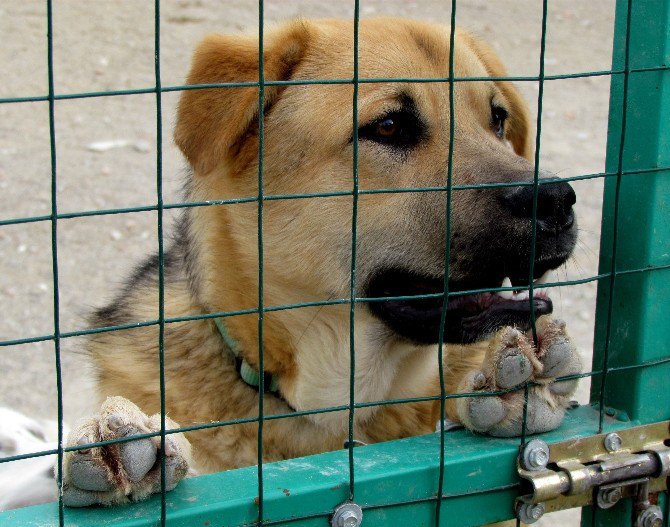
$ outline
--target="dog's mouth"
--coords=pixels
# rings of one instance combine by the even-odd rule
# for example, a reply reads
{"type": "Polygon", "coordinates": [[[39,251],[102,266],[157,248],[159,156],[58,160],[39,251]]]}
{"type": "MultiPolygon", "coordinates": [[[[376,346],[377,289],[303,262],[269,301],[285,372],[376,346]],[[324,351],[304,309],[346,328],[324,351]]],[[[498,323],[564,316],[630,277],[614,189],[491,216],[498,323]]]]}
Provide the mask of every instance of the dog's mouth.
{"type": "MultiPolygon", "coordinates": [[[[485,280],[489,283],[459,282],[449,282],[449,297],[444,329],[444,341],[452,343],[470,343],[487,338],[500,327],[510,325],[525,331],[530,329],[532,313],[527,278],[506,276],[498,281],[485,280]],[[500,288],[515,288],[506,291],[466,293],[475,290],[500,288]]],[[[421,344],[437,343],[439,339],[444,289],[444,280],[423,276],[402,269],[388,269],[376,273],[368,283],[367,296],[373,298],[406,297],[388,300],[373,300],[368,303],[370,310],[398,335],[421,344]],[[429,298],[407,298],[429,294],[429,298]]],[[[552,271],[566,260],[567,256],[559,258],[536,262],[533,284],[537,286],[551,281],[552,271]]],[[[536,317],[553,312],[553,306],[547,288],[533,289],[532,305],[536,317]]]]}

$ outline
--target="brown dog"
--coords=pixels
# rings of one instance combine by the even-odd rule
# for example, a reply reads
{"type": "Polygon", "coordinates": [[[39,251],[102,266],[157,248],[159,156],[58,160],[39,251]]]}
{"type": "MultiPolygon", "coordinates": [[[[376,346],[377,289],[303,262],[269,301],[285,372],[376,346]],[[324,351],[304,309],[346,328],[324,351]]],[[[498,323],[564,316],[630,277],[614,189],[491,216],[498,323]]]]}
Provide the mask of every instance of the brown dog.
{"type": "MultiPolygon", "coordinates": [[[[269,307],[342,299],[340,303],[271,310],[264,314],[265,414],[290,413],[348,404],[350,369],[350,274],[352,255],[353,84],[265,86],[263,193],[267,196],[328,192],[331,196],[263,201],[263,305],[269,307]]],[[[360,190],[438,187],[435,191],[359,194],[357,215],[356,296],[374,298],[443,293],[446,215],[446,191],[450,127],[448,82],[361,82],[358,94],[358,173],[360,190]]],[[[553,383],[554,377],[579,372],[579,360],[562,324],[539,318],[537,350],[528,336],[531,303],[526,292],[451,296],[447,305],[444,362],[447,393],[513,389],[531,379],[540,385],[529,389],[528,430],[533,433],[558,427],[576,381],[553,383]]],[[[254,313],[222,318],[165,323],[165,394],[169,428],[258,416],[259,391],[254,376],[259,363],[258,315],[254,313]]],[[[165,316],[169,319],[222,312],[252,311],[258,307],[258,202],[245,200],[235,204],[186,208],[174,243],[165,254],[165,316]]],[[[184,90],[179,107],[175,139],[193,169],[185,188],[188,202],[255,197],[258,193],[258,87],[184,90]]],[[[357,403],[440,394],[437,355],[442,298],[359,302],[355,310],[355,396],[357,403]]],[[[450,292],[513,285],[528,288],[534,190],[529,185],[452,191],[450,292]]],[[[532,140],[527,109],[517,90],[508,81],[455,82],[453,182],[457,184],[532,182],[532,140]]],[[[160,405],[157,325],[93,334],[88,349],[96,367],[99,396],[106,398],[101,413],[81,423],[69,438],[72,445],[160,430],[160,405]]],[[[141,499],[159,489],[158,437],[65,455],[64,501],[73,506],[141,499]]],[[[446,78],[449,73],[449,28],[398,19],[373,19],[360,22],[359,78],[446,78]]],[[[264,80],[352,79],[354,54],[351,21],[297,21],[267,32],[264,44],[264,80]]],[[[190,466],[198,472],[218,471],[257,463],[257,425],[253,422],[167,436],[168,487],[176,485],[190,466]]],[[[264,460],[272,461],[341,448],[348,432],[348,412],[339,411],[267,421],[264,430],[264,460]]],[[[537,240],[534,266],[536,279],[567,261],[575,244],[574,193],[568,184],[558,182],[540,186],[537,196],[537,240]]],[[[258,81],[258,40],[252,37],[210,36],[196,49],[189,84],[258,81]]],[[[439,418],[439,402],[364,407],[355,411],[355,437],[367,443],[432,432],[439,418]]],[[[523,390],[497,397],[467,397],[447,400],[447,417],[476,431],[503,436],[520,433],[523,390]]],[[[154,256],[136,271],[114,303],[94,315],[94,326],[125,324],[158,318],[158,260],[154,256]]],[[[459,30],[453,56],[456,77],[504,77],[505,69],[488,45],[459,30]]],[[[538,316],[551,313],[551,300],[539,289],[533,301],[538,316]]]]}

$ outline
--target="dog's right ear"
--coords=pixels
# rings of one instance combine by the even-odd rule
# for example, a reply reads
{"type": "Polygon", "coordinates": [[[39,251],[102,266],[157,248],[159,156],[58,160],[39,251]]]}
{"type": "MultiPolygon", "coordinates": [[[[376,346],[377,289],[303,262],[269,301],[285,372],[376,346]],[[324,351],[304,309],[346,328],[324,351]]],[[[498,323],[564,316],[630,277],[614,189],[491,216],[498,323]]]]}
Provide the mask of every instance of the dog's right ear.
{"type": "MultiPolygon", "coordinates": [[[[174,135],[175,141],[197,174],[204,175],[210,172],[229,155],[230,149],[257,123],[259,106],[257,86],[247,87],[194,88],[183,92],[178,107],[177,121],[174,135]]],[[[187,84],[192,85],[237,82],[259,82],[259,39],[254,37],[210,35],[196,48],[187,84]]],[[[305,21],[296,21],[268,33],[264,39],[264,80],[288,80],[304,55],[309,41],[309,28],[305,21]]],[[[264,98],[266,110],[276,101],[281,91],[282,86],[265,86],[264,98]]]]}

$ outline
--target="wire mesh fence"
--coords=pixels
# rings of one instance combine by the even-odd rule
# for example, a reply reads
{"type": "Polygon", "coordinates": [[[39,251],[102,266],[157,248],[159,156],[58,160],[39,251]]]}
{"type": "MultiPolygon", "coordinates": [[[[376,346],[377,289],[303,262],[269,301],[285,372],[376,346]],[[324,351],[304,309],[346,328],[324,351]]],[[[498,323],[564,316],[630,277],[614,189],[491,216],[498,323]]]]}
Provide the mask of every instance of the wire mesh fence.
{"type": "MultiPolygon", "coordinates": [[[[166,86],[161,82],[160,0],[156,0],[154,21],[155,85],[149,88],[57,94],[54,85],[53,40],[53,10],[58,5],[47,0],[47,32],[48,94],[0,98],[0,104],[48,102],[51,170],[51,214],[1,219],[0,226],[47,221],[51,227],[53,283],[53,333],[0,341],[2,347],[46,341],[53,341],[58,398],[59,448],[0,459],[4,463],[45,455],[57,455],[56,483],[62,487],[64,453],[159,436],[161,480],[159,525],[171,524],[166,489],[166,437],[172,434],[251,423],[257,425],[256,518],[252,525],[275,525],[290,521],[322,520],[332,515],[332,507],[308,516],[295,515],[285,519],[269,518],[264,507],[268,478],[276,482],[276,471],[265,468],[263,435],[265,422],[340,411],[348,411],[347,472],[346,501],[360,502],[356,452],[355,411],[371,407],[429,401],[439,402],[443,416],[447,400],[466,397],[489,397],[522,390],[525,395],[522,434],[516,444],[522,446],[527,440],[526,422],[529,390],[534,383],[526,383],[520,388],[491,392],[447,393],[444,377],[444,335],[448,314],[445,308],[441,312],[438,349],[440,393],[427,397],[357,402],[355,390],[356,361],[355,316],[357,305],[393,300],[441,299],[444,306],[455,297],[486,292],[509,292],[517,288],[505,287],[449,291],[452,233],[452,198],[457,191],[527,186],[533,189],[532,224],[528,286],[532,333],[536,344],[534,289],[597,282],[601,296],[596,357],[591,371],[559,378],[563,380],[590,377],[592,381],[592,401],[598,408],[597,433],[603,432],[612,391],[621,390],[621,382],[609,383],[613,375],[662,368],[670,363],[667,347],[661,347],[656,355],[636,354],[634,363],[619,360],[612,366],[612,343],[621,307],[616,305],[619,279],[657,273],[666,275],[670,265],[663,253],[652,263],[642,260],[620,266],[621,241],[619,234],[623,182],[630,176],[649,177],[655,182],[668,175],[667,153],[661,152],[653,163],[626,166],[626,152],[631,139],[627,136],[631,79],[647,75],[663,76],[666,87],[668,66],[664,61],[631,62],[631,30],[637,4],[631,0],[618,2],[620,35],[625,40],[615,53],[615,67],[609,70],[578,72],[559,75],[545,75],[548,10],[551,2],[543,0],[538,76],[458,77],[453,70],[458,1],[452,0],[449,33],[449,75],[442,78],[364,78],[359,75],[359,38],[360,0],[355,0],[353,26],[353,74],[351,79],[277,80],[264,78],[264,1],[258,1],[258,81],[166,86]],[[263,339],[265,313],[335,305],[349,306],[349,401],[347,405],[267,415],[264,396],[259,397],[257,416],[197,424],[171,429],[166,425],[165,329],[169,324],[252,315],[257,315],[259,394],[266,393],[263,339]],[[611,111],[619,109],[619,116],[611,116],[619,125],[610,127],[610,149],[617,149],[604,172],[566,177],[564,182],[603,178],[613,194],[607,204],[611,213],[609,237],[604,238],[601,250],[608,262],[596,276],[535,285],[538,196],[541,187],[556,182],[539,178],[544,88],[546,83],[555,80],[608,76],[617,81],[621,99],[612,101],[611,111]],[[58,101],[155,93],[156,123],[156,204],[121,208],[59,213],[57,195],[58,176],[55,108],[58,101]],[[58,229],[61,219],[156,211],[158,266],[158,316],[154,319],[62,332],[59,317],[58,229]],[[161,431],[64,448],[60,343],[65,339],[155,325],[158,331],[157,362],[159,366],[161,431]],[[163,126],[162,95],[169,92],[254,88],[258,89],[258,194],[238,198],[165,203],[163,197],[163,126]],[[166,210],[205,207],[223,207],[244,203],[257,205],[258,303],[255,308],[173,317],[165,312],[165,259],[163,218],[166,210]],[[267,86],[348,85],[352,86],[352,190],[288,194],[266,194],[264,187],[264,133],[267,86]],[[359,85],[381,83],[442,83],[448,85],[449,137],[446,185],[402,188],[360,188],[358,175],[359,159],[359,85]],[[358,201],[361,196],[396,193],[439,193],[444,196],[445,241],[443,293],[369,298],[360,295],[357,279],[357,239],[358,201]],[[325,199],[351,197],[351,255],[348,297],[267,306],[264,299],[264,205],[271,201],[325,199]],[[453,157],[456,121],[454,91],[459,83],[492,81],[538,82],[537,113],[533,181],[453,185],[453,157]]],[[[433,525],[448,525],[442,505],[455,496],[444,490],[450,476],[444,459],[450,444],[444,421],[440,420],[437,451],[432,453],[439,460],[434,478],[434,497],[377,504],[368,502],[364,511],[422,503],[434,507],[433,525]]],[[[514,491],[518,485],[500,484],[470,493],[473,497],[488,493],[514,491]]],[[[658,2],[648,9],[667,23],[668,2],[658,2]]],[[[61,493],[58,504],[58,525],[69,524],[61,493]]],[[[670,406],[664,398],[660,413],[667,417],[670,406]]],[[[661,123],[656,131],[659,135],[667,131],[661,123]]],[[[599,521],[594,507],[592,524],[599,521]]],[[[643,422],[647,417],[632,415],[643,422]]],[[[653,206],[660,207],[662,197],[653,206]]]]}

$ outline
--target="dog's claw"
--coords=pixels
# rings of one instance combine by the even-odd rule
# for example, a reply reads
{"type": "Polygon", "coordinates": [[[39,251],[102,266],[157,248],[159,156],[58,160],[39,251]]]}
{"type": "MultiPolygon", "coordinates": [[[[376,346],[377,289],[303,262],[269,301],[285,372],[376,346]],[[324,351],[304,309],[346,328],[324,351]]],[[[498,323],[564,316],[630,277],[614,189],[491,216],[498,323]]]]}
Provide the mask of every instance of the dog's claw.
{"type": "MultiPolygon", "coordinates": [[[[144,498],[152,493],[160,491],[161,477],[159,442],[154,438],[144,438],[136,440],[65,453],[63,477],[63,500],[67,506],[80,507],[98,504],[110,505],[144,498]]],[[[120,397],[109,397],[103,405],[100,414],[81,423],[70,435],[68,444],[81,446],[93,442],[103,441],[160,431],[160,416],[147,417],[132,403],[120,397]]],[[[180,434],[166,436],[166,476],[167,490],[173,489],[188,472],[188,444],[180,434]]]]}
{"type": "Polygon", "coordinates": [[[529,337],[512,328],[504,328],[492,339],[480,370],[472,373],[464,379],[459,391],[468,393],[504,391],[503,395],[471,396],[457,399],[456,406],[459,417],[465,426],[475,431],[505,437],[521,435],[524,424],[524,391],[521,387],[530,380],[539,385],[528,387],[528,401],[525,419],[526,432],[532,434],[552,430],[559,426],[569,405],[569,398],[576,388],[577,379],[556,382],[554,378],[578,373],[581,366],[576,348],[565,332],[565,322],[553,320],[549,317],[541,317],[537,322],[538,344],[537,350],[529,337]]]}
{"type": "Polygon", "coordinates": [[[117,431],[126,426],[126,422],[120,415],[112,414],[107,418],[107,422],[109,430],[113,431],[117,431]]]}

